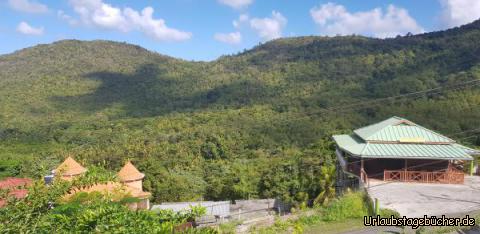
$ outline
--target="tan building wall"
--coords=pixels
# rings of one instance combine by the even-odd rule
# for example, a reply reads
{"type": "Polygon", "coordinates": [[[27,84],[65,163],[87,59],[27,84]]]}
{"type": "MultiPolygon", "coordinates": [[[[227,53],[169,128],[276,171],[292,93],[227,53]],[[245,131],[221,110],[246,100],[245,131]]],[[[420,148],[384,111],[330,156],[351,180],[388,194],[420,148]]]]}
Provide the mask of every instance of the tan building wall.
{"type": "Polygon", "coordinates": [[[135,181],[128,181],[122,182],[127,186],[141,190],[143,189],[142,186],[143,185],[142,180],[139,180],[135,181]]]}

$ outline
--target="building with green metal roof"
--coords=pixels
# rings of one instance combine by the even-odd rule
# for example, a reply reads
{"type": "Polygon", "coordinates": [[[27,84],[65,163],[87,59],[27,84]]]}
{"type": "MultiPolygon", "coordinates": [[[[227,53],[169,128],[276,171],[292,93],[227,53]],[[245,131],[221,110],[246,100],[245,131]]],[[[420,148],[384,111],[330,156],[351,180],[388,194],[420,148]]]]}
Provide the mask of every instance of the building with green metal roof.
{"type": "Polygon", "coordinates": [[[479,152],[458,144],[453,140],[436,132],[423,127],[406,119],[394,116],[378,123],[354,130],[352,135],[333,135],[337,147],[336,152],[339,164],[345,172],[358,177],[361,181],[365,182],[370,178],[398,181],[438,183],[463,183],[463,166],[465,162],[473,160],[471,155],[479,152]]]}

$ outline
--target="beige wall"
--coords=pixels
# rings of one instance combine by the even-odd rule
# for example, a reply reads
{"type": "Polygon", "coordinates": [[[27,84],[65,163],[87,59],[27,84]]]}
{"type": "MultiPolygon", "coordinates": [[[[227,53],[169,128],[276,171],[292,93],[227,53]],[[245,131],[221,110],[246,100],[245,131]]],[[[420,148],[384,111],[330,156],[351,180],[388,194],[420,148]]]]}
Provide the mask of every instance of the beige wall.
{"type": "Polygon", "coordinates": [[[124,184],[130,187],[132,187],[143,191],[142,184],[142,180],[138,180],[136,181],[124,182],[124,184]]]}

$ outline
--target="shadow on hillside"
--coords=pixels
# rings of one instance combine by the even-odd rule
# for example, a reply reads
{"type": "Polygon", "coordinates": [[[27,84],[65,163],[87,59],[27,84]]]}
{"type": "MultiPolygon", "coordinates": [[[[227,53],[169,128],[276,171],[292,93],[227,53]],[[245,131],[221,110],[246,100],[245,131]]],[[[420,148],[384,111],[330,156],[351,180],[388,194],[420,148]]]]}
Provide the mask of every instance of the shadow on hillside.
{"type": "Polygon", "coordinates": [[[111,72],[97,72],[88,74],[83,77],[102,82],[96,90],[91,93],[77,96],[57,96],[51,99],[58,108],[85,112],[91,114],[106,110],[108,115],[120,118],[125,117],[148,117],[168,114],[174,112],[191,112],[217,106],[232,108],[238,108],[244,106],[265,102],[265,95],[269,93],[266,86],[261,81],[244,80],[234,81],[215,87],[214,80],[210,79],[205,80],[201,77],[169,77],[166,71],[153,64],[145,64],[138,68],[134,74],[127,74],[111,72]],[[213,87],[209,89],[206,84],[203,88],[202,85],[209,81],[213,87]]]}

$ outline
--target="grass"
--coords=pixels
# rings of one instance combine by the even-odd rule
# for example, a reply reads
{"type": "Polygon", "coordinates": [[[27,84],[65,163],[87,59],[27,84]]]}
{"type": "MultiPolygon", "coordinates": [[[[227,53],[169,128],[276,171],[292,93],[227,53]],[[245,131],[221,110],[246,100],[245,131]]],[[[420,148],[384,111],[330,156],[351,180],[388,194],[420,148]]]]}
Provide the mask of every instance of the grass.
{"type": "Polygon", "coordinates": [[[347,220],[331,222],[326,222],[322,221],[314,225],[306,227],[304,230],[304,234],[318,234],[316,233],[330,234],[349,231],[358,230],[364,228],[362,219],[349,219],[347,220]]]}
{"type": "MultiPolygon", "coordinates": [[[[404,228],[396,227],[379,227],[372,229],[372,227],[365,227],[363,224],[363,217],[367,215],[372,215],[371,204],[367,198],[365,193],[357,192],[352,193],[348,193],[342,197],[336,199],[325,207],[317,207],[303,210],[294,214],[288,219],[277,218],[276,222],[271,227],[259,228],[254,228],[250,230],[251,233],[266,234],[282,233],[307,234],[323,233],[328,234],[338,233],[366,229],[370,231],[378,232],[387,231],[384,233],[392,233],[392,231],[399,233],[411,233],[422,234],[439,233],[437,234],[450,233],[459,230],[468,231],[473,227],[424,227],[414,230],[409,227],[404,228]]],[[[380,216],[385,217],[395,216],[400,217],[397,211],[386,209],[380,209],[380,216]]],[[[479,230],[480,214],[470,216],[476,218],[476,225],[474,230],[479,230]]]]}
{"type": "Polygon", "coordinates": [[[340,198],[336,199],[325,207],[317,207],[301,211],[293,216],[292,218],[285,220],[279,219],[270,227],[250,230],[253,233],[265,234],[282,233],[337,233],[341,231],[357,230],[363,228],[363,216],[371,214],[371,209],[367,201],[365,193],[357,192],[352,193],[348,193],[340,198]]]}
{"type": "Polygon", "coordinates": [[[239,221],[230,221],[232,222],[223,223],[219,225],[218,229],[219,233],[224,234],[234,234],[237,226],[241,224],[243,222],[239,221]]]}

